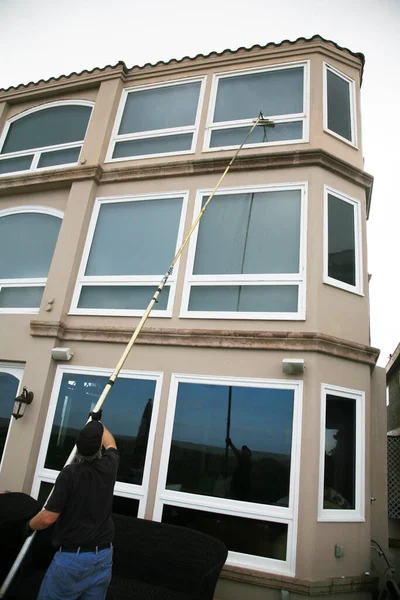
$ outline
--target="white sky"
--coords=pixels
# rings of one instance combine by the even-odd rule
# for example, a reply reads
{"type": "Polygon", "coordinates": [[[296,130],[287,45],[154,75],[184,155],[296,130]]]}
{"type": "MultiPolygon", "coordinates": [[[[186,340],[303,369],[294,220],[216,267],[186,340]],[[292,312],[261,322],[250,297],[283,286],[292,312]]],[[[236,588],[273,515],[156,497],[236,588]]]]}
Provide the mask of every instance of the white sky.
{"type": "Polygon", "coordinates": [[[245,0],[200,0],[196,3],[182,0],[75,0],[0,0],[0,88],[118,62],[122,59],[128,67],[211,52],[295,39],[301,36],[310,37],[317,33],[355,52],[365,53],[366,61],[362,91],[363,149],[366,170],[375,177],[368,233],[371,310],[371,344],[381,349],[379,364],[384,366],[400,340],[400,275],[398,268],[400,209],[399,189],[396,184],[396,169],[400,169],[400,127],[398,114],[400,102],[400,0],[245,0]]]}

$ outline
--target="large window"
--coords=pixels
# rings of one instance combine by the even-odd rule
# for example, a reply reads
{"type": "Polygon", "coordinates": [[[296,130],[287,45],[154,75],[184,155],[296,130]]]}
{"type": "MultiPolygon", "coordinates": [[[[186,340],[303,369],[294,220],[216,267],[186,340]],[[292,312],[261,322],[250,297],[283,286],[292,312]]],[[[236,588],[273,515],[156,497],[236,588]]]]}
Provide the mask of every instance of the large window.
{"type": "Polygon", "coordinates": [[[205,141],[205,149],[214,150],[239,147],[251,126],[261,111],[265,117],[274,121],[275,127],[257,127],[245,144],[250,147],[307,141],[308,137],[308,63],[296,63],[288,65],[248,71],[230,72],[214,76],[205,141]]]}
{"type": "Polygon", "coordinates": [[[65,166],[77,164],[93,107],[93,103],[86,101],[59,101],[28,110],[14,117],[8,121],[0,140],[0,175],[34,171],[47,168],[65,166]]]}
{"type": "Polygon", "coordinates": [[[108,154],[106,160],[128,160],[146,157],[188,153],[195,151],[200,114],[204,83],[204,79],[189,79],[169,83],[146,86],[124,91],[116,121],[108,154]]]}
{"type": "Polygon", "coordinates": [[[60,211],[46,207],[32,207],[26,206],[0,211],[0,313],[16,312],[31,313],[38,312],[54,251],[63,215],[60,211]]]}
{"type": "Polygon", "coordinates": [[[301,382],[285,382],[217,377],[174,375],[172,379],[154,518],[204,531],[221,538],[228,544],[229,552],[228,563],[282,573],[294,574],[295,559],[301,411],[301,382]]]}
{"type": "MultiPolygon", "coordinates": [[[[162,377],[156,373],[140,373],[123,371],[116,381],[106,400],[104,408],[107,412],[107,427],[114,436],[120,453],[120,463],[115,491],[115,495],[135,501],[132,506],[139,502],[139,517],[144,515],[156,422],[158,410],[160,389],[162,377]]],[[[38,496],[42,483],[54,483],[74,446],[78,432],[85,424],[89,413],[94,407],[112,372],[100,369],[60,366],[57,371],[35,476],[33,495],[38,496]]]]}
{"type": "Polygon", "coordinates": [[[363,392],[326,385],[322,385],[321,432],[321,445],[319,499],[319,521],[364,521],[364,498],[365,494],[364,483],[365,418],[365,396],[363,392]]]}
{"type": "Polygon", "coordinates": [[[357,145],[356,126],[355,89],[355,82],[344,74],[330,66],[324,63],[324,129],[338,138],[355,146],[357,145]]]}
{"type": "Polygon", "coordinates": [[[12,411],[15,398],[18,394],[24,370],[22,365],[10,363],[0,363],[0,472],[3,461],[9,433],[11,428],[12,416],[12,411]]]}
{"type": "MultiPolygon", "coordinates": [[[[181,317],[255,319],[304,319],[305,244],[306,184],[289,184],[291,185],[239,188],[218,191],[210,203],[191,239],[181,317]]],[[[208,198],[209,191],[200,191],[197,196],[195,215],[208,198]]]]}
{"type": "Polygon", "coordinates": [[[328,283],[349,291],[362,294],[362,258],[360,201],[344,195],[326,186],[324,195],[325,199],[324,272],[324,281],[328,283]]]}
{"type": "MultiPolygon", "coordinates": [[[[167,194],[98,199],[94,209],[71,308],[72,314],[127,315],[141,316],[149,303],[162,277],[167,270],[181,242],[186,204],[186,193],[171,193],[167,194]]],[[[178,267],[177,265],[152,312],[152,316],[171,316],[178,267]]]]}

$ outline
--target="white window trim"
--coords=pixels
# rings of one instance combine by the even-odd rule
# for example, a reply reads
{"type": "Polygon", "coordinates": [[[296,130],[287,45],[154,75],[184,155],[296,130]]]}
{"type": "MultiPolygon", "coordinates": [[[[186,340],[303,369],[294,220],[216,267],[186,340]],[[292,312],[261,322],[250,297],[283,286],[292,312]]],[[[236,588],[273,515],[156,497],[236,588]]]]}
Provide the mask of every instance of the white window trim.
{"type": "Polygon", "coordinates": [[[325,132],[331,135],[354,148],[358,150],[357,120],[356,119],[357,112],[356,103],[356,92],[355,81],[334,67],[323,61],[323,128],[325,132]],[[328,103],[327,80],[327,72],[328,70],[345,81],[349,84],[350,106],[351,137],[351,141],[328,128],[328,103]]]}
{"type": "Polygon", "coordinates": [[[361,391],[328,384],[321,384],[321,410],[320,433],[320,454],[319,477],[318,522],[365,522],[365,392],[361,391]],[[355,485],[355,509],[323,509],[324,493],[325,442],[326,408],[326,399],[327,395],[333,395],[356,401],[356,437],[355,441],[356,453],[356,457],[355,464],[356,468],[355,485]]]}
{"type": "MultiPolygon", "coordinates": [[[[213,319],[258,320],[306,320],[306,282],[307,242],[307,218],[308,186],[307,182],[290,183],[226,188],[219,189],[215,195],[251,193],[274,191],[295,190],[301,190],[300,242],[299,257],[299,273],[295,274],[217,275],[193,275],[193,269],[194,265],[199,227],[194,230],[189,243],[188,257],[179,318],[213,319]],[[259,312],[203,311],[189,311],[189,299],[192,285],[209,286],[214,284],[223,285],[242,285],[247,282],[256,285],[285,285],[298,284],[298,309],[297,313],[259,312]]],[[[200,211],[203,196],[211,193],[212,189],[202,189],[197,191],[193,222],[200,211]]]]}
{"type": "Polygon", "coordinates": [[[206,128],[203,146],[203,152],[211,152],[237,149],[239,144],[230,146],[210,147],[211,135],[213,131],[225,129],[231,129],[235,127],[243,127],[243,138],[259,115],[254,115],[254,119],[246,119],[213,123],[213,119],[218,89],[218,84],[220,79],[251,74],[290,69],[302,66],[304,74],[303,85],[303,102],[304,112],[291,115],[263,115],[276,123],[299,121],[303,121],[303,138],[295,140],[287,140],[249,144],[245,144],[245,148],[255,148],[271,146],[277,146],[304,143],[309,141],[310,88],[309,68],[310,60],[296,62],[284,63],[267,67],[248,69],[236,71],[230,71],[214,74],[213,78],[208,111],[206,128]]]}
{"type": "MultiPolygon", "coordinates": [[[[90,223],[76,283],[73,295],[69,314],[74,315],[125,316],[142,316],[146,310],[78,308],[79,297],[83,286],[97,285],[118,286],[138,286],[149,285],[149,304],[152,297],[151,286],[157,287],[168,268],[170,263],[174,257],[166,257],[165,272],[159,275],[121,276],[86,276],[85,272],[90,253],[100,209],[103,204],[109,203],[132,202],[147,200],[159,200],[178,197],[182,197],[182,207],[176,243],[176,253],[182,242],[188,199],[188,190],[159,193],[123,196],[101,197],[96,199],[90,223]]],[[[166,310],[158,310],[154,307],[151,313],[151,317],[171,317],[176,290],[176,283],[178,277],[180,258],[176,264],[172,273],[169,277],[166,286],[169,290],[168,304],[166,310]]]]}
{"type": "Polygon", "coordinates": [[[296,557],[300,462],[303,382],[295,380],[290,382],[282,380],[196,375],[173,373],[171,379],[157,489],[153,515],[153,520],[161,521],[164,504],[168,504],[211,512],[215,512],[247,518],[284,523],[288,525],[286,561],[265,558],[230,551],[228,555],[227,564],[292,576],[295,576],[296,557]],[[266,388],[289,389],[294,391],[293,420],[290,483],[289,494],[290,502],[289,507],[279,507],[221,498],[212,497],[189,493],[184,493],[166,489],[166,483],[172,436],[178,387],[180,382],[219,385],[232,385],[244,387],[257,387],[266,388]]]}
{"type": "MultiPolygon", "coordinates": [[[[22,206],[7,208],[0,211],[0,218],[12,215],[26,213],[34,213],[45,214],[56,217],[62,220],[64,216],[63,212],[57,209],[47,206],[22,206]]],[[[47,277],[45,278],[24,278],[0,279],[0,293],[2,288],[23,287],[41,287],[45,288],[47,281],[47,277]]],[[[38,314],[40,310],[40,307],[24,308],[0,308],[0,314],[38,314]]]]}
{"type": "Polygon", "coordinates": [[[323,272],[323,281],[327,284],[364,297],[363,288],[363,271],[362,248],[361,211],[361,201],[357,199],[344,194],[329,186],[325,185],[324,188],[324,249],[323,272]],[[328,275],[328,230],[329,226],[328,217],[328,195],[332,195],[345,202],[353,206],[354,210],[354,229],[355,251],[355,263],[356,285],[354,286],[333,278],[328,275]]]}
{"type": "MultiPolygon", "coordinates": [[[[19,384],[17,390],[17,395],[19,395],[21,388],[21,384],[24,372],[25,365],[22,363],[16,363],[0,362],[0,372],[4,372],[11,375],[15,377],[19,380],[19,384]]],[[[5,441],[3,452],[0,462],[0,475],[2,470],[3,465],[6,454],[8,442],[10,437],[14,419],[13,420],[12,415],[10,412],[10,419],[5,441]]]]}
{"type": "MultiPolygon", "coordinates": [[[[142,481],[141,485],[116,482],[114,490],[114,495],[128,498],[139,501],[138,518],[144,518],[148,491],[156,427],[158,416],[163,376],[161,372],[123,370],[119,373],[119,378],[152,380],[156,382],[152,413],[142,481]]],[[[36,468],[31,493],[33,497],[38,498],[41,481],[54,484],[60,471],[45,468],[45,461],[62,379],[64,374],[75,374],[109,377],[112,373],[112,369],[93,367],[58,365],[51,394],[47,416],[44,429],[36,468]]],[[[86,424],[82,423],[82,427],[86,424]]]]}
{"type": "Polygon", "coordinates": [[[206,76],[174,80],[129,88],[123,90],[114,125],[111,136],[111,139],[104,163],[124,162],[135,160],[189,154],[193,154],[196,149],[205,90],[206,76]],[[189,83],[195,83],[196,81],[201,83],[195,121],[192,126],[185,126],[146,131],[130,134],[118,134],[128,95],[131,93],[189,83]],[[117,142],[160,137],[171,135],[178,135],[185,133],[193,133],[192,144],[190,150],[140,155],[117,158],[112,157],[117,142]]]}
{"type": "Polygon", "coordinates": [[[0,153],[4,144],[10,127],[12,123],[32,113],[58,106],[69,105],[76,105],[87,106],[92,108],[85,133],[84,139],[74,142],[41,147],[15,152],[4,154],[0,154],[0,161],[8,159],[34,155],[29,169],[25,169],[8,173],[0,174],[0,177],[9,177],[39,171],[44,171],[70,167],[78,164],[79,162],[84,140],[90,124],[93,113],[94,102],[90,101],[76,100],[63,100],[40,105],[22,112],[9,119],[6,123],[2,134],[0,137],[0,153]],[[52,152],[65,149],[81,147],[77,162],[44,167],[37,167],[42,153],[52,152]]]}

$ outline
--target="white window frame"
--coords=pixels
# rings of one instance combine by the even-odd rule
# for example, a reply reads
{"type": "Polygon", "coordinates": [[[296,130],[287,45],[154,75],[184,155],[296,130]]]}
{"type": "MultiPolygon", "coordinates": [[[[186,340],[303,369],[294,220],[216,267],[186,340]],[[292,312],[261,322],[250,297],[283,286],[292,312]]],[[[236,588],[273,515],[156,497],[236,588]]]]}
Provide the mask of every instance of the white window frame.
{"type": "Polygon", "coordinates": [[[321,383],[321,410],[320,433],[320,454],[319,479],[318,522],[365,522],[365,392],[329,384],[321,383]],[[323,509],[324,497],[325,442],[326,412],[326,401],[327,395],[332,395],[356,401],[356,437],[355,441],[356,453],[355,465],[356,469],[355,480],[355,509],[323,509]]]}
{"type": "MultiPolygon", "coordinates": [[[[25,365],[22,363],[0,362],[0,372],[6,373],[15,377],[18,379],[19,383],[17,390],[17,395],[19,395],[21,388],[21,384],[24,372],[25,365]]],[[[10,419],[4,447],[2,456],[0,462],[0,475],[2,470],[3,465],[6,454],[8,442],[10,437],[13,423],[12,413],[10,413],[10,419]]]]}
{"type": "Polygon", "coordinates": [[[212,83],[205,135],[203,146],[203,152],[211,152],[227,150],[232,150],[238,148],[239,144],[235,145],[215,147],[210,147],[211,135],[213,131],[227,129],[231,129],[235,127],[243,127],[243,138],[259,115],[254,115],[254,119],[245,119],[213,123],[213,118],[218,90],[218,84],[220,79],[252,74],[302,67],[304,72],[303,85],[303,104],[304,112],[287,115],[263,115],[276,123],[281,123],[299,121],[303,121],[303,138],[295,140],[284,140],[280,141],[246,144],[244,148],[255,148],[271,146],[305,143],[309,141],[310,88],[309,68],[310,60],[296,62],[284,63],[267,67],[248,69],[236,71],[230,71],[214,74],[212,83]]]}
{"type": "MultiPolygon", "coordinates": [[[[139,501],[138,518],[144,518],[148,492],[156,428],[158,417],[163,376],[161,372],[122,370],[118,378],[151,380],[156,382],[153,406],[142,481],[141,485],[124,483],[117,480],[114,489],[114,495],[120,496],[139,501]]],[[[112,369],[93,367],[58,365],[51,394],[49,406],[41,443],[31,494],[34,498],[38,497],[41,482],[54,484],[58,475],[59,471],[44,467],[48,447],[62,379],[64,374],[96,376],[111,376],[112,369]]]]}
{"type": "Polygon", "coordinates": [[[325,184],[324,189],[324,250],[323,273],[323,281],[325,283],[352,293],[363,296],[363,271],[362,248],[361,210],[361,201],[355,198],[349,196],[325,184]],[[328,250],[329,252],[328,241],[329,222],[328,213],[328,195],[332,195],[340,200],[353,206],[354,212],[354,217],[355,265],[356,283],[354,286],[333,278],[328,275],[328,250]]]}
{"type": "Polygon", "coordinates": [[[357,113],[356,100],[356,89],[354,80],[334,67],[323,61],[323,128],[325,132],[335,137],[345,143],[357,149],[358,149],[357,121],[356,118],[357,113]],[[351,141],[332,130],[328,126],[328,106],[327,73],[329,71],[342,79],[349,84],[350,107],[351,137],[351,141]]]}
{"type": "Polygon", "coordinates": [[[128,88],[123,90],[114,125],[109,146],[105,160],[105,163],[124,162],[133,160],[190,154],[195,153],[197,142],[205,89],[206,76],[201,76],[174,80],[128,88]],[[190,83],[201,82],[195,122],[193,125],[145,131],[136,133],[118,134],[119,129],[125,108],[126,102],[129,94],[142,91],[190,83]],[[112,157],[117,142],[128,141],[143,139],[153,139],[159,137],[164,137],[170,135],[177,135],[184,133],[193,133],[191,149],[187,150],[151,154],[147,154],[117,158],[112,157]]]}
{"type": "MultiPolygon", "coordinates": [[[[20,206],[11,208],[7,208],[0,211],[0,218],[17,214],[29,213],[44,214],[56,217],[62,221],[64,216],[62,211],[46,206],[31,206],[20,206]]],[[[45,288],[47,281],[47,277],[43,278],[35,278],[24,278],[0,279],[0,293],[2,288],[23,287],[41,287],[45,288]]],[[[33,307],[31,308],[26,307],[22,308],[0,308],[0,314],[38,314],[40,310],[40,307],[33,307]]]]}
{"type": "MultiPolygon", "coordinates": [[[[301,190],[300,242],[299,255],[299,274],[262,274],[248,275],[244,274],[222,275],[194,275],[193,271],[198,237],[199,227],[194,230],[189,243],[188,257],[181,306],[180,318],[212,319],[256,320],[306,320],[306,280],[307,244],[307,212],[308,182],[304,182],[225,188],[219,189],[215,195],[252,193],[274,191],[301,190]],[[255,285],[285,285],[298,284],[298,309],[297,313],[261,312],[205,311],[189,311],[189,301],[191,289],[196,284],[200,286],[225,285],[244,285],[248,283],[255,285]]],[[[197,191],[194,215],[198,215],[201,210],[203,196],[208,195],[213,191],[210,189],[202,189],[197,191]]]]}
{"type": "Polygon", "coordinates": [[[7,121],[0,139],[0,153],[4,144],[10,127],[12,123],[32,113],[58,106],[75,105],[87,106],[92,108],[84,138],[80,141],[41,147],[15,152],[4,154],[0,154],[0,161],[13,158],[17,158],[25,156],[33,155],[32,162],[30,168],[12,172],[0,174],[0,177],[16,176],[20,174],[25,174],[33,172],[52,170],[61,168],[65,168],[77,165],[79,162],[85,137],[88,130],[93,113],[94,102],[90,101],[76,100],[63,100],[49,103],[34,107],[16,115],[7,121]],[[81,148],[78,158],[76,162],[44,167],[37,167],[42,153],[64,150],[77,147],[81,148]]]}
{"type": "Polygon", "coordinates": [[[161,521],[164,504],[210,512],[214,512],[246,518],[288,524],[286,561],[261,557],[230,551],[226,564],[292,576],[295,576],[297,538],[301,436],[303,382],[295,380],[290,382],[283,380],[196,375],[173,373],[171,379],[157,489],[153,515],[153,520],[161,521]],[[293,417],[289,503],[288,507],[276,506],[182,492],[166,489],[166,484],[172,437],[178,387],[180,382],[197,384],[226,385],[294,390],[293,417]]]}
{"type": "MultiPolygon", "coordinates": [[[[96,228],[97,221],[102,205],[108,203],[134,202],[146,200],[155,200],[182,197],[182,207],[176,243],[176,253],[182,242],[188,199],[188,190],[171,192],[123,196],[101,197],[96,198],[81,261],[70,309],[69,314],[76,315],[123,316],[143,316],[145,309],[112,309],[78,308],[78,303],[83,286],[97,286],[101,285],[122,287],[123,286],[138,286],[149,285],[149,304],[152,297],[152,288],[158,287],[174,256],[166,257],[165,272],[158,275],[134,275],[96,276],[86,276],[85,273],[96,228]]],[[[151,313],[151,317],[171,317],[176,289],[176,284],[178,276],[180,259],[179,258],[165,287],[169,290],[168,304],[166,310],[157,310],[156,304],[151,313]]],[[[149,239],[149,244],[153,243],[149,239]]]]}

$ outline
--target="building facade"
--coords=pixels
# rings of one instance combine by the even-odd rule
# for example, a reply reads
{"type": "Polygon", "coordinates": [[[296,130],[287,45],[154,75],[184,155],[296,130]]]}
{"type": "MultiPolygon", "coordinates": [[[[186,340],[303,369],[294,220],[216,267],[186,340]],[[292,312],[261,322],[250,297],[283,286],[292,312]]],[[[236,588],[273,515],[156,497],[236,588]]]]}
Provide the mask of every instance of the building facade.
{"type": "Polygon", "coordinates": [[[162,277],[199,211],[261,110],[275,125],[256,128],[214,197],[177,264],[104,405],[104,422],[115,435],[122,457],[115,492],[115,511],[197,528],[226,540],[230,553],[216,592],[219,599],[278,597],[281,589],[293,594],[369,596],[371,586],[370,535],[386,543],[387,533],[385,453],[385,372],[375,366],[379,351],[370,346],[366,230],[373,178],[363,170],[360,103],[363,56],[318,37],[127,69],[124,63],[0,91],[0,381],[2,432],[0,490],[24,491],[44,500],[71,450],[78,429],[82,427],[162,277]],[[11,419],[13,400],[24,386],[35,396],[22,419],[11,419]],[[54,347],[71,348],[70,361],[51,358],[54,347]],[[286,364],[299,366],[297,375],[287,371],[286,364]]]}

